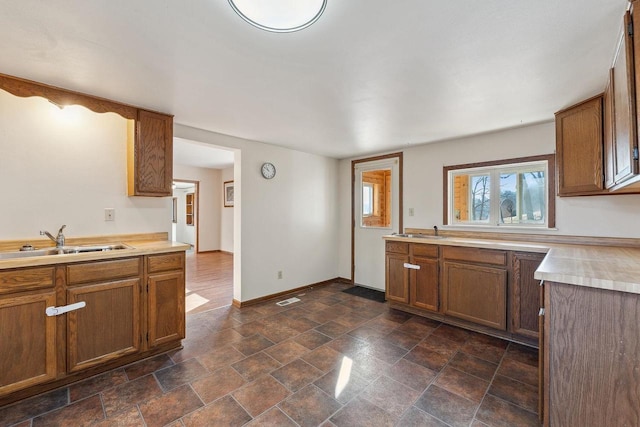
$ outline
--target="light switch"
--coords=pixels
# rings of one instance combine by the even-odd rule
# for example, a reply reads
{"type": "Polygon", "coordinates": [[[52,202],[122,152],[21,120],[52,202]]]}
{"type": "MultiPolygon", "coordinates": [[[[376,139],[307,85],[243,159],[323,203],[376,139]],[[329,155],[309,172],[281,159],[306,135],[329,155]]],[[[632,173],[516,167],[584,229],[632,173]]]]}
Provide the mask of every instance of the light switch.
{"type": "Polygon", "coordinates": [[[414,208],[409,208],[408,210],[409,216],[414,216],[414,208]]]}

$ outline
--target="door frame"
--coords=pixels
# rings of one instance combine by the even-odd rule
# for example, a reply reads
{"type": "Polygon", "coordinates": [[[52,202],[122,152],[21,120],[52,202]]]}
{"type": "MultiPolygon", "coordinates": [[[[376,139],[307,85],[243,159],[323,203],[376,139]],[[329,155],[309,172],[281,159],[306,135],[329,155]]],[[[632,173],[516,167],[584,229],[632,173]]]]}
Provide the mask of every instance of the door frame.
{"type": "Polygon", "coordinates": [[[351,163],[351,276],[350,280],[352,285],[355,285],[355,229],[356,225],[355,206],[355,190],[354,190],[356,179],[355,169],[357,164],[381,160],[397,158],[398,160],[398,177],[399,182],[398,207],[398,224],[399,232],[403,233],[403,151],[389,154],[354,160],[351,163]]]}
{"type": "Polygon", "coordinates": [[[195,243],[194,247],[195,253],[200,253],[199,248],[199,235],[200,231],[199,220],[200,216],[199,209],[200,204],[199,201],[199,196],[200,192],[199,187],[199,182],[201,181],[182,179],[174,178],[171,182],[179,182],[193,184],[195,185],[194,197],[195,203],[195,213],[196,217],[194,227],[195,225],[195,231],[194,235],[195,239],[195,243]]]}

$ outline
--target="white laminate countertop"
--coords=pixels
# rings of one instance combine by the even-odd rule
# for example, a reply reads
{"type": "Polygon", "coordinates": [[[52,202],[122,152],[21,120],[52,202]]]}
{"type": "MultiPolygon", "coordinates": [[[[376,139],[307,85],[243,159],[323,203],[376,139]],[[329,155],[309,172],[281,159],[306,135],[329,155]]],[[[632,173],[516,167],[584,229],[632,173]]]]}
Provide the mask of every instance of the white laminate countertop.
{"type": "Polygon", "coordinates": [[[450,237],[439,239],[424,237],[399,237],[390,235],[384,236],[385,240],[441,245],[460,246],[530,252],[548,253],[534,274],[536,279],[601,289],[640,294],[640,248],[586,245],[529,243],[517,241],[473,239],[450,237]]]}
{"type": "Polygon", "coordinates": [[[585,246],[567,246],[552,247],[534,275],[535,279],[616,291],[640,294],[640,248],[585,246]]]}
{"type": "Polygon", "coordinates": [[[116,250],[69,254],[50,255],[19,258],[0,259],[0,270],[24,267],[28,267],[50,265],[86,261],[114,259],[118,258],[172,252],[185,251],[191,247],[185,244],[168,241],[122,241],[132,248],[116,250]]]}

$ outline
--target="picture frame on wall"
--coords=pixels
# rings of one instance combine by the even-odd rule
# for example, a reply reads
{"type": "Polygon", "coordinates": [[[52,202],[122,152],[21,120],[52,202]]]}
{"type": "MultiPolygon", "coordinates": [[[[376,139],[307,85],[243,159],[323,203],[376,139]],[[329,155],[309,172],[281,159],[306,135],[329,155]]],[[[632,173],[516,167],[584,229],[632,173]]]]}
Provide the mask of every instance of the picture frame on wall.
{"type": "Polygon", "coordinates": [[[225,181],[223,184],[224,207],[233,207],[234,205],[234,181],[225,181]]]}

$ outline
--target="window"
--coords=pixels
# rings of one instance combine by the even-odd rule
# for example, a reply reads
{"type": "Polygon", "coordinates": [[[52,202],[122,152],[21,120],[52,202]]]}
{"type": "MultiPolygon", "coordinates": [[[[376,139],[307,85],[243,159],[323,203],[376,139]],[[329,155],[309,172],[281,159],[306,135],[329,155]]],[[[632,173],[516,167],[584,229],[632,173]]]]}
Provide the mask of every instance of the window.
{"type": "Polygon", "coordinates": [[[377,170],[362,171],[362,204],[361,227],[379,227],[386,228],[391,227],[391,169],[379,169],[377,170]]]}
{"type": "Polygon", "coordinates": [[[368,183],[364,183],[362,188],[363,192],[362,207],[362,212],[363,216],[369,216],[373,215],[373,199],[374,189],[373,184],[368,183]]]}
{"type": "Polygon", "coordinates": [[[554,155],[548,155],[483,163],[444,167],[445,191],[448,197],[445,213],[444,224],[454,225],[502,226],[537,227],[546,228],[555,226],[555,204],[554,155]]]}

